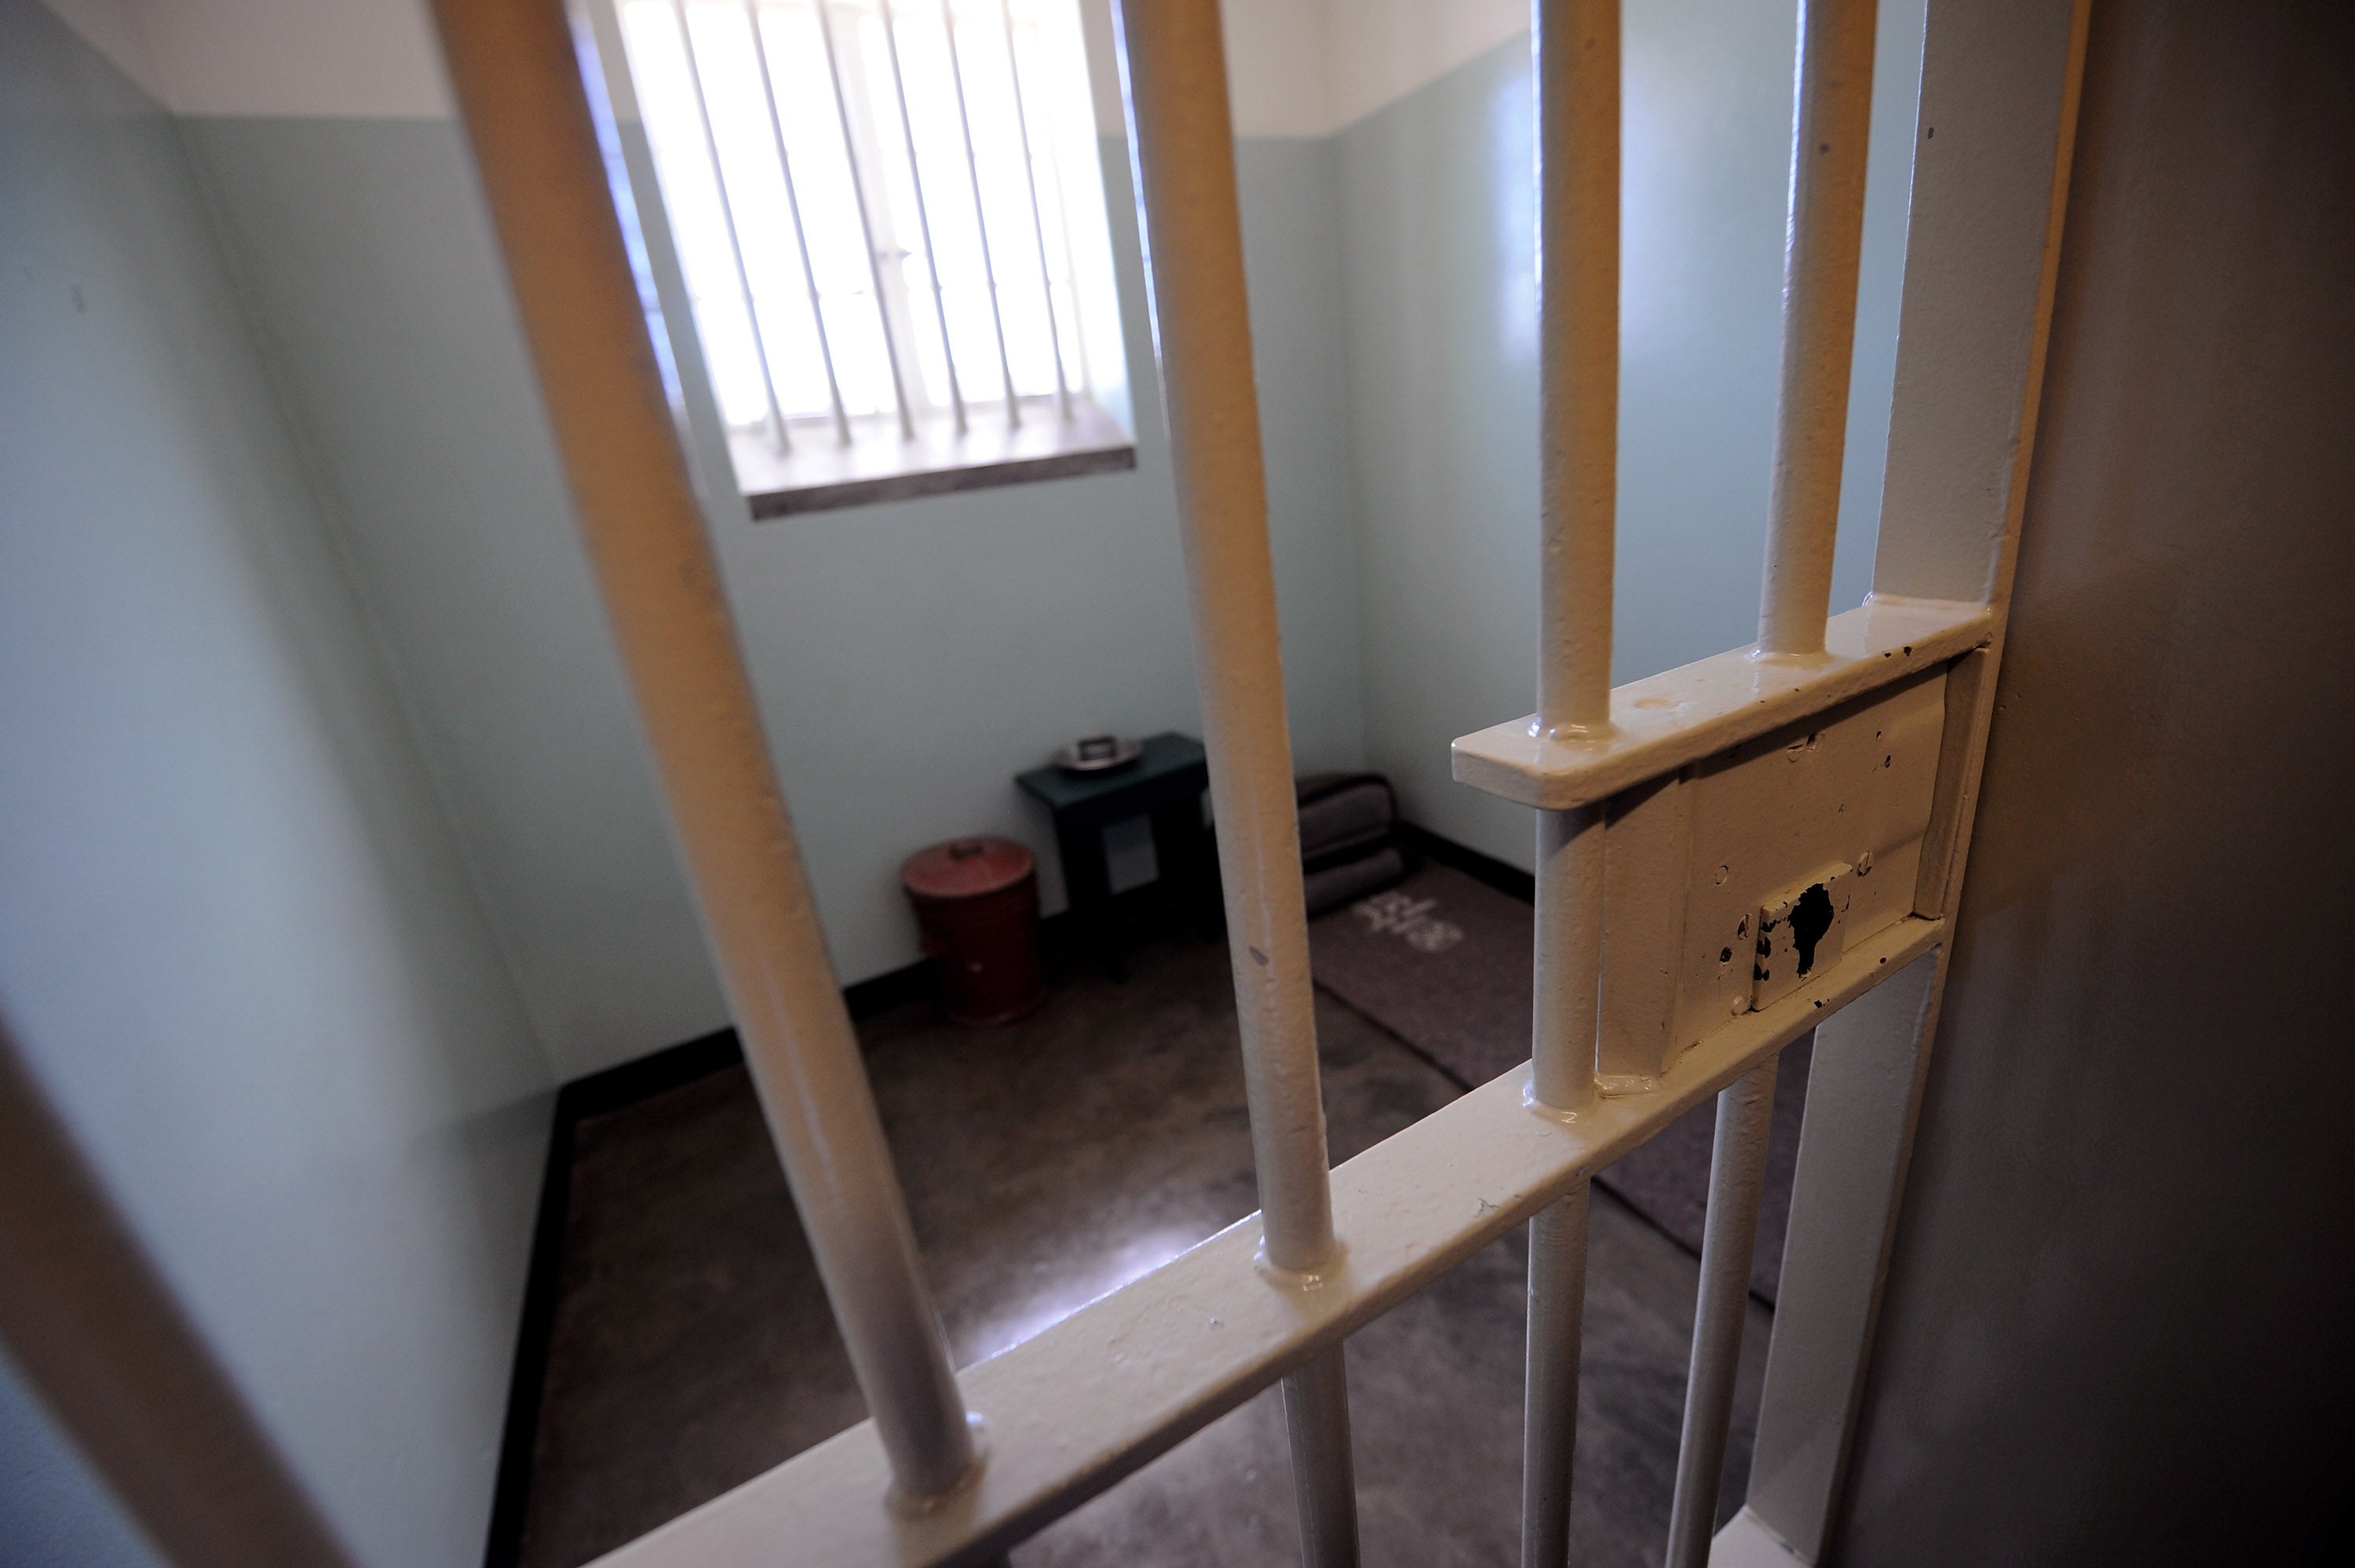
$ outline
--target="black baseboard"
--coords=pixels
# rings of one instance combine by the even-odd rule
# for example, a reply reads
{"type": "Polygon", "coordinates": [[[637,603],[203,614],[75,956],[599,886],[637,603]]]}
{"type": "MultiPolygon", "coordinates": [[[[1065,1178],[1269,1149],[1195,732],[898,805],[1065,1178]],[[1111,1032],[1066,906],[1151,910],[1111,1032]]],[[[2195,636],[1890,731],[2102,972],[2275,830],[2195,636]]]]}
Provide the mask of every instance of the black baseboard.
{"type": "Polygon", "coordinates": [[[576,1116],[567,1105],[572,1085],[558,1092],[536,1219],[489,1520],[485,1561],[487,1568],[515,1568],[520,1558],[539,1414],[560,1282],[561,1242],[569,1200],[576,1116]]]}
{"type": "Polygon", "coordinates": [[[930,960],[922,960],[847,986],[844,992],[848,1013],[854,1022],[863,1022],[914,1001],[928,1000],[933,994],[930,960]]]}
{"type": "MultiPolygon", "coordinates": [[[[523,1543],[537,1433],[561,1279],[562,1248],[578,1126],[583,1118],[617,1110],[742,1062],[741,1046],[733,1029],[724,1029],[566,1083],[558,1093],[532,1243],[485,1558],[485,1568],[516,1568],[523,1543]]],[[[1412,853],[1455,869],[1526,902],[1534,899],[1531,874],[1407,822],[1401,822],[1400,838],[1412,853]]],[[[922,961],[845,987],[845,1001],[853,1021],[865,1021],[932,995],[929,963],[922,961]]],[[[1051,960],[1073,953],[1076,935],[1063,913],[1041,921],[1041,941],[1051,960]]]]}
{"type": "Polygon", "coordinates": [[[537,1211],[485,1549],[485,1568],[514,1568],[519,1560],[527,1518],[537,1433],[561,1279],[562,1250],[577,1129],[586,1117],[616,1110],[741,1061],[741,1046],[733,1030],[728,1028],[570,1082],[556,1096],[540,1200],[537,1211]]]}

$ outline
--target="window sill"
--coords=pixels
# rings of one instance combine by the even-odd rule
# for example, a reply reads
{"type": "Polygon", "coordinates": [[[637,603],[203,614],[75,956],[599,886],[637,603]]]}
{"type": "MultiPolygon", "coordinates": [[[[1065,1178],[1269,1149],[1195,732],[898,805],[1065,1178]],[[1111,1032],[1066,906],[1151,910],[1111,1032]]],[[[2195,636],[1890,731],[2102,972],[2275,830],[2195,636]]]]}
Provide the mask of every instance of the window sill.
{"type": "Polygon", "coordinates": [[[854,420],[851,444],[843,446],[825,421],[794,422],[793,451],[780,454],[763,430],[730,430],[728,445],[741,487],[756,520],[1022,482],[1131,470],[1136,463],[1134,440],[1117,421],[1092,404],[1075,399],[1069,421],[1058,418],[1050,401],[1025,399],[1023,425],[1009,429],[995,407],[974,409],[968,431],[959,438],[946,414],[918,421],[913,440],[902,439],[893,420],[854,420]]]}

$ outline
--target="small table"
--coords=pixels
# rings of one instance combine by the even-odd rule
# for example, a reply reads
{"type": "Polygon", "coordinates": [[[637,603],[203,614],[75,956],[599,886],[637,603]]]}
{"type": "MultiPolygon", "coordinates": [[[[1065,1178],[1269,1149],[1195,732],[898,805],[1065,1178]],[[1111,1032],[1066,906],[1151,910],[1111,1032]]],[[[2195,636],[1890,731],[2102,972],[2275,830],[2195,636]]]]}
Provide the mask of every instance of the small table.
{"type": "Polygon", "coordinates": [[[1072,773],[1052,764],[1018,776],[1018,786],[1050,810],[1071,915],[1114,979],[1126,978],[1120,945],[1121,929],[1174,906],[1204,915],[1208,907],[1210,875],[1209,841],[1199,800],[1209,782],[1206,750],[1199,741],[1171,731],[1145,739],[1139,758],[1124,767],[1096,773],[1072,773]],[[1157,868],[1154,882],[1115,895],[1112,890],[1103,835],[1107,826],[1139,816],[1150,816],[1157,868]]]}

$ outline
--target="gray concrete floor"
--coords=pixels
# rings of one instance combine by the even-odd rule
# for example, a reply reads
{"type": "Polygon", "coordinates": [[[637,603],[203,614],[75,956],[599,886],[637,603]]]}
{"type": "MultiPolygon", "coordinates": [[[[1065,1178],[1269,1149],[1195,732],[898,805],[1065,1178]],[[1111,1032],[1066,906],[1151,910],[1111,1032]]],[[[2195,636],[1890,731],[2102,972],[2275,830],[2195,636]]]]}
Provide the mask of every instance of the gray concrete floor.
{"type": "MultiPolygon", "coordinates": [[[[581,1563],[864,1417],[742,1069],[732,1068],[581,1123],[522,1561],[540,1568],[581,1563]]],[[[908,1007],[863,1027],[872,1074],[956,1362],[965,1365],[1009,1346],[1252,1211],[1253,1194],[1243,1096],[1223,948],[1173,940],[1141,952],[1124,986],[1085,975],[1060,985],[1045,1010],[1007,1031],[961,1031],[908,1007]]],[[[1524,1251],[1518,1234],[1490,1247],[1351,1340],[1348,1350],[1366,1563],[1372,1565],[1508,1564],[1517,1560],[1524,1251]]],[[[1672,1479],[1697,1265],[1681,1248],[1599,1189],[1593,1200],[1573,1561],[1588,1564],[1658,1563],[1672,1479]]],[[[1017,1568],[1087,1564],[1281,1564],[1297,1558],[1280,1406],[1273,1391],[1248,1404],[1017,1550],[1017,1568]]],[[[1457,1086],[1369,1020],[1320,992],[1318,1017],[1334,1159],[1345,1159],[1455,1097],[1457,1086]]],[[[1721,1513],[1730,1514],[1745,1476],[1769,1315],[1753,1302],[1721,1513]]]]}

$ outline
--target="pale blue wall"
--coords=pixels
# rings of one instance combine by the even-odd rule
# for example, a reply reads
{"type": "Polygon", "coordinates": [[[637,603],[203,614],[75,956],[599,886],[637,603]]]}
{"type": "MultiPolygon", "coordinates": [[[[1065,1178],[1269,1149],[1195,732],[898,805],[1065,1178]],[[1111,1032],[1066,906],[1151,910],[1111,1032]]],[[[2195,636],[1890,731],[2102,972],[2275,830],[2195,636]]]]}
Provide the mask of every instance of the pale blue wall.
{"type": "MultiPolygon", "coordinates": [[[[270,363],[281,379],[539,1032],[564,1076],[591,1071],[720,1026],[726,1018],[656,804],[641,740],[594,599],[461,130],[446,121],[206,119],[187,122],[227,222],[270,363]]],[[[1140,428],[1137,471],[765,522],[721,519],[717,544],[839,972],[853,981],[915,960],[914,931],[895,880],[904,855],[944,835],[1000,832],[1041,850],[1050,907],[1060,901],[1047,822],[1010,782],[1076,733],[1198,726],[1174,503],[1147,342],[1123,148],[1107,158],[1140,428]]],[[[1329,141],[1263,141],[1239,147],[1295,749],[1304,768],[1356,767],[1362,758],[1352,484],[1342,382],[1337,191],[1329,141]]]]}
{"type": "MultiPolygon", "coordinates": [[[[0,0],[0,1007],[40,1080],[189,1313],[339,1530],[370,1563],[450,1564],[480,1555],[547,1121],[551,1077],[515,996],[254,352],[172,122],[32,0],[0,0]]],[[[5,1541],[70,1539],[106,1551],[104,1514],[21,1396],[0,1397],[0,1496],[35,1499],[39,1517],[8,1523],[5,1541]]]]}
{"type": "MultiPolygon", "coordinates": [[[[1353,437],[1357,461],[1368,758],[1397,780],[1407,811],[1428,827],[1516,863],[1529,863],[1529,812],[1451,782],[1447,745],[1455,736],[1527,713],[1534,706],[1537,469],[1530,75],[1527,37],[1498,47],[1338,133],[1353,437]]],[[[1778,353],[1781,251],[1787,193],[1795,9],[1780,0],[1637,0],[1626,11],[1623,333],[1614,678],[1623,682],[1748,642],[1754,632],[1778,353]]],[[[1923,0],[1887,0],[1882,8],[1867,232],[1835,608],[1859,603],[1869,583],[1893,355],[1923,0]]]]}

